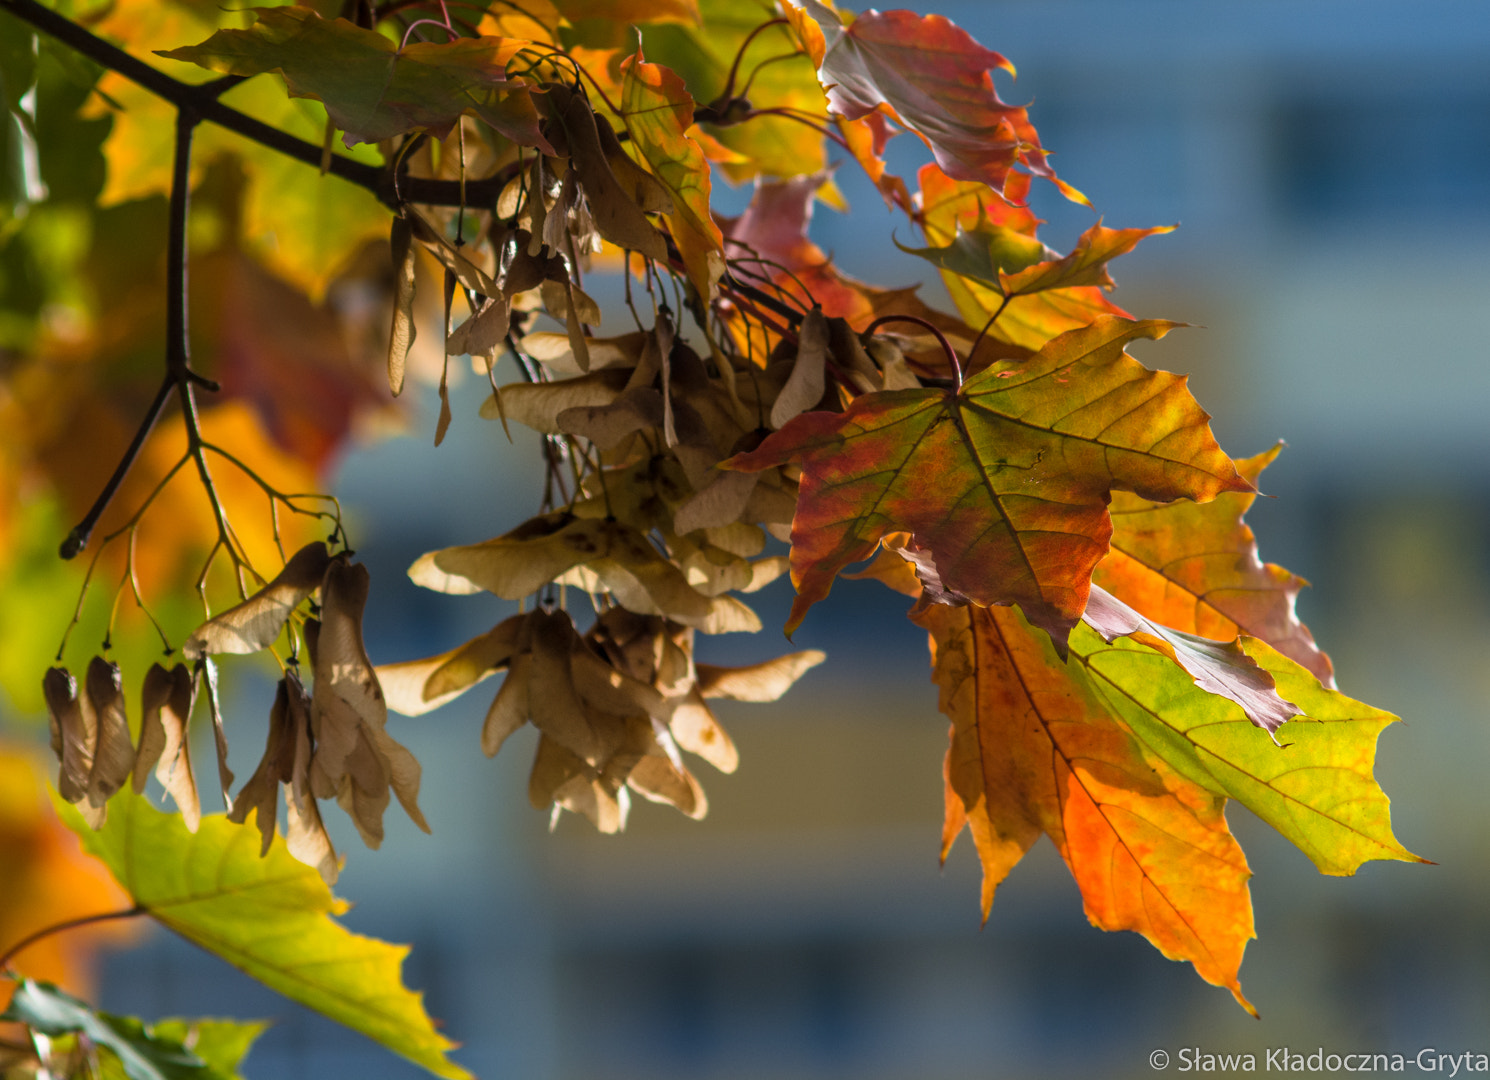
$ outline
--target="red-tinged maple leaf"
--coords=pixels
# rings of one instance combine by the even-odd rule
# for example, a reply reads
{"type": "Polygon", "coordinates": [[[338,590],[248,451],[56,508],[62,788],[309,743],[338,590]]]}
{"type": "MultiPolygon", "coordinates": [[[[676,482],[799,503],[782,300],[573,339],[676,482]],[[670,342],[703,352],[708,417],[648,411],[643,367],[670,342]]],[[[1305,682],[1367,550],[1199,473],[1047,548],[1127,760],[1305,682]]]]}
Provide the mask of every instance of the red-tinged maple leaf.
{"type": "Polygon", "coordinates": [[[902,210],[914,216],[915,206],[903,178],[888,172],[883,155],[888,141],[894,134],[884,113],[878,110],[855,120],[837,117],[837,126],[847,148],[880,192],[888,207],[902,210]]]}
{"type": "Polygon", "coordinates": [[[942,711],[953,721],[945,770],[947,814],[943,845],[949,845],[965,823],[970,829],[984,869],[983,908],[986,920],[997,886],[1043,832],[1050,836],[1080,888],[1087,917],[1102,930],[1137,930],[1169,958],[1190,961],[1205,980],[1230,990],[1241,1005],[1256,1014],[1239,989],[1238,972],[1246,944],[1255,935],[1248,886],[1250,869],[1223,816],[1224,800],[1143,752],[1130,734],[1113,719],[1078,667],[1060,664],[1050,644],[1012,608],[946,607],[932,604],[915,618],[929,632],[942,711]]]}
{"type": "Polygon", "coordinates": [[[904,530],[935,573],[946,598],[986,605],[1015,603],[1061,647],[1086,605],[1092,569],[1105,553],[1112,528],[1107,509],[1113,489],[1130,490],[1156,500],[1209,499],[1223,491],[1252,491],[1211,435],[1207,415],[1189,394],[1183,377],[1146,369],[1123,350],[1132,339],[1162,337],[1174,324],[1105,318],[1058,338],[1028,360],[991,366],[956,389],[919,389],[865,394],[840,413],[805,413],[724,467],[751,471],[799,461],[803,473],[792,529],[791,569],[798,594],[786,627],[790,634],[846,565],[867,558],[886,533],[904,530]]]}
{"type": "MultiPolygon", "coordinates": [[[[816,305],[828,318],[841,317],[861,333],[873,321],[887,315],[906,315],[937,327],[954,346],[965,353],[976,335],[961,320],[930,307],[917,296],[917,286],[888,290],[871,286],[839,272],[826,253],[807,236],[819,190],[832,176],[827,170],[782,181],[760,181],[745,212],[736,219],[723,219],[726,251],[734,262],[733,272],[744,281],[763,278],[772,281],[777,289],[796,297],[804,307],[816,305]]],[[[926,371],[950,378],[953,374],[937,339],[901,321],[894,328],[906,353],[926,371]]],[[[767,356],[778,339],[752,322],[731,318],[730,324],[748,355],[767,356]],[[746,335],[753,336],[747,348],[746,335]]],[[[984,363],[994,356],[1026,355],[1026,350],[1012,350],[1000,341],[998,349],[980,348],[979,357],[984,363]]]]}
{"type": "Polygon", "coordinates": [[[373,142],[415,130],[426,130],[443,139],[467,109],[516,142],[553,152],[538,130],[538,117],[527,88],[507,80],[506,64],[530,42],[515,38],[457,38],[448,42],[416,42],[400,48],[392,39],[342,19],[326,20],[307,7],[258,8],[256,24],[245,30],[220,30],[200,44],[160,52],[168,58],[190,62],[224,74],[249,76],[278,70],[291,95],[322,100],[332,121],[344,131],[344,143],[373,142]]]}
{"type": "Polygon", "coordinates": [[[781,181],[762,181],[757,184],[751,201],[739,218],[725,222],[725,251],[736,264],[735,273],[748,282],[754,277],[765,277],[789,292],[805,305],[818,304],[828,317],[842,317],[854,322],[871,312],[858,283],[839,275],[825,252],[808,238],[818,192],[831,178],[831,172],[826,170],[781,181]]]}
{"type": "MultiPolygon", "coordinates": [[[[1254,533],[1242,520],[1256,497],[1253,493],[1226,493],[1204,506],[1182,501],[1158,505],[1128,493],[1115,494],[1111,510],[1114,526],[1111,550],[1094,571],[1093,580],[1156,622],[1189,633],[1227,642],[1242,633],[1261,639],[1308,670],[1328,688],[1335,687],[1332,663],[1297,616],[1294,603],[1306,580],[1274,564],[1261,562],[1254,533]]],[[[1281,444],[1261,454],[1236,462],[1239,473],[1253,484],[1282,449],[1281,444]]]]}
{"type": "Polygon", "coordinates": [[[852,121],[887,107],[898,123],[917,134],[930,148],[940,167],[952,178],[984,182],[999,193],[1016,163],[1047,179],[1074,201],[1087,203],[1084,196],[1054,175],[1025,108],[1007,105],[998,96],[989,73],[996,68],[1014,74],[1013,66],[1002,56],[981,46],[963,30],[941,15],[919,16],[910,11],[866,12],[847,25],[832,11],[815,0],[805,0],[804,7],[824,32],[825,50],[818,72],[834,112],[852,121]]]}
{"type": "Polygon", "coordinates": [[[917,172],[918,190],[915,218],[919,221],[927,220],[943,234],[954,232],[956,223],[968,228],[982,221],[1012,229],[1033,238],[1042,222],[1027,205],[1031,178],[1027,174],[1015,173],[1008,178],[1002,199],[982,183],[954,180],[933,163],[927,163],[917,172]]]}

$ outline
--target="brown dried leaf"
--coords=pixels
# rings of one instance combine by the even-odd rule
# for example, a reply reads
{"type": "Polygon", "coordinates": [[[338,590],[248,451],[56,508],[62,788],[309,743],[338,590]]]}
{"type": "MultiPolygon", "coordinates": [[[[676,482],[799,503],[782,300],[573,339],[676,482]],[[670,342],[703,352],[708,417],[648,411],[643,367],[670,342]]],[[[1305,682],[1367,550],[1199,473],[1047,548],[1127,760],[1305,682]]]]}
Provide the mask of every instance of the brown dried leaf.
{"type": "Polygon", "coordinates": [[[472,585],[508,599],[522,599],[550,581],[562,580],[594,590],[597,584],[610,591],[621,605],[644,614],[664,614],[683,622],[701,623],[708,619],[715,603],[689,586],[682,572],[651,545],[640,532],[617,521],[573,518],[564,513],[537,517],[503,536],[482,543],[428,553],[415,562],[408,572],[414,583],[448,592],[465,591],[472,585]],[[566,578],[567,572],[583,565],[591,576],[566,578]]]}
{"type": "Polygon", "coordinates": [[[381,666],[374,668],[389,708],[406,716],[422,715],[453,699],[474,685],[500,670],[514,650],[515,631],[511,624],[525,622],[525,616],[515,616],[451,651],[432,657],[381,666]]]}
{"type": "Polygon", "coordinates": [[[412,243],[412,233],[408,223],[401,217],[395,217],[392,224],[391,241],[393,264],[395,268],[395,295],[387,358],[387,371],[390,390],[395,397],[401,393],[404,383],[407,357],[415,339],[416,331],[413,315],[416,251],[412,243]]]}
{"type": "Polygon", "coordinates": [[[827,321],[820,308],[813,307],[803,318],[799,333],[798,349],[790,376],[777,397],[770,415],[772,428],[779,428],[792,418],[802,413],[816,408],[822,399],[825,387],[824,373],[828,340],[827,321]]]}
{"type": "Polygon", "coordinates": [[[222,716],[216,664],[209,656],[198,661],[198,667],[204,671],[208,695],[209,708],[212,721],[220,787],[225,810],[231,812],[233,803],[230,792],[234,776],[228,766],[228,745],[222,716]]]}
{"type": "Polygon", "coordinates": [[[549,613],[539,610],[530,615],[531,662],[527,693],[530,719],[541,732],[586,761],[595,762],[599,752],[599,744],[574,685],[570,657],[579,638],[566,611],[549,613]]]}
{"type": "Polygon", "coordinates": [[[218,654],[249,654],[268,647],[278,638],[293,610],[320,586],[331,560],[324,543],[317,541],[306,545],[295,553],[277,576],[247,600],[217,615],[200,626],[183,645],[183,654],[191,660],[218,654]]]}
{"type": "Polygon", "coordinates": [[[353,749],[346,759],[346,773],[341,780],[336,796],[338,804],[351,818],[365,845],[374,851],[379,848],[384,837],[383,816],[390,802],[388,768],[370,741],[368,727],[359,728],[353,749]]]}
{"type": "Polygon", "coordinates": [[[700,663],[696,667],[699,693],[705,698],[725,698],[742,701],[762,703],[778,700],[805,672],[826,660],[826,654],[819,650],[806,650],[788,654],[755,664],[738,667],[724,667],[700,663]]]}
{"type": "Polygon", "coordinates": [[[637,386],[625,391],[611,404],[566,408],[554,420],[560,430],[588,439],[602,450],[611,450],[635,432],[662,425],[663,419],[663,398],[654,388],[637,386]]]}
{"type": "Polygon", "coordinates": [[[757,613],[747,605],[733,596],[725,595],[712,598],[707,617],[693,624],[703,633],[713,635],[738,632],[755,633],[762,629],[762,623],[757,613]]]}
{"type": "Polygon", "coordinates": [[[666,263],[667,247],[662,234],[645,217],[641,208],[617,177],[607,157],[597,126],[597,119],[584,96],[560,84],[553,84],[543,96],[549,115],[562,127],[571,157],[570,162],[587,197],[596,227],[602,237],[621,248],[636,251],[657,262],[666,263]]]}
{"type": "Polygon", "coordinates": [[[1279,695],[1274,677],[1245,652],[1240,639],[1224,643],[1176,631],[1153,622],[1099,586],[1093,585],[1082,619],[1110,643],[1123,635],[1161,651],[1186,671],[1200,688],[1235,702],[1253,724],[1273,735],[1283,723],[1304,711],[1279,695]]]}
{"type": "Polygon", "coordinates": [[[624,828],[629,804],[618,796],[619,792],[609,786],[595,769],[552,739],[541,737],[530,776],[529,797],[534,808],[543,809],[551,804],[584,816],[602,833],[615,833],[624,828]]]}
{"type": "Polygon", "coordinates": [[[253,774],[240,790],[228,815],[229,820],[241,825],[245,823],[250,809],[255,811],[256,824],[261,834],[261,857],[266,855],[275,837],[280,783],[292,781],[295,749],[295,736],[289,716],[286,682],[282,679],[278,685],[275,699],[271,707],[265,751],[253,774]]]}
{"type": "Polygon", "coordinates": [[[489,757],[495,756],[507,738],[527,722],[529,714],[528,690],[531,673],[531,653],[523,653],[512,660],[507,674],[485,717],[481,734],[482,751],[489,757]]]}
{"type": "Polygon", "coordinates": [[[689,817],[699,821],[706,816],[708,809],[707,799],[697,780],[685,769],[681,769],[666,757],[646,755],[632,768],[626,780],[627,785],[652,801],[670,804],[689,817]]]}
{"type": "Polygon", "coordinates": [[[691,689],[675,710],[669,725],[670,731],[681,748],[699,756],[725,774],[735,772],[739,762],[737,749],[695,687],[691,689]]]}
{"type": "Polygon", "coordinates": [[[740,520],[745,511],[760,474],[721,471],[714,474],[708,484],[679,507],[674,517],[673,530],[681,536],[700,529],[718,528],[740,520]]]}
{"type": "Polygon", "coordinates": [[[459,248],[446,239],[442,231],[432,225],[416,211],[406,207],[404,213],[414,238],[423,243],[428,251],[465,287],[483,296],[495,296],[502,291],[491,276],[478,266],[459,248]]]}
{"type": "MultiPolygon", "coordinates": [[[[312,720],[316,744],[312,781],[321,774],[340,797],[343,778],[356,767],[361,780],[370,784],[371,767],[365,761],[371,753],[409,816],[424,832],[430,830],[416,803],[421,769],[408,751],[386,734],[387,705],[362,639],[362,619],[371,579],[365,567],[338,558],[327,568],[322,594],[323,619],[317,632],[314,653],[315,684],[312,701],[312,720]]],[[[359,806],[366,808],[374,795],[364,785],[359,806]]],[[[359,816],[359,829],[367,824],[359,816]]]]}
{"type": "Polygon", "coordinates": [[[178,663],[168,672],[158,663],[147,671],[141,690],[142,728],[134,769],[133,787],[137,794],[143,792],[149,770],[154,767],[156,777],[178,805],[186,828],[195,834],[200,820],[200,800],[190,760],[189,720],[194,706],[196,681],[188,667],[178,663]]]}
{"type": "Polygon", "coordinates": [[[44,676],[43,687],[52,735],[52,746],[60,761],[58,791],[68,803],[77,803],[85,797],[93,763],[93,753],[97,738],[97,723],[90,707],[86,707],[78,692],[75,678],[64,667],[52,667],[44,676]]]}
{"type": "MultiPolygon", "coordinates": [[[[567,334],[540,331],[526,334],[518,342],[518,347],[529,357],[542,363],[556,374],[568,376],[581,374],[572,352],[567,334]]],[[[587,338],[586,345],[590,360],[590,371],[613,367],[634,367],[639,363],[644,341],[651,333],[644,331],[634,331],[614,338],[587,338]]]]}
{"type": "MultiPolygon", "coordinates": [[[[514,419],[544,434],[558,435],[564,431],[559,422],[559,415],[569,410],[609,406],[621,396],[627,381],[627,373],[620,369],[609,369],[555,382],[511,384],[501,387],[501,410],[509,420],[514,419]]],[[[498,416],[496,395],[483,403],[480,413],[483,418],[495,420],[498,416]]]]}
{"type": "Polygon", "coordinates": [[[119,665],[95,656],[90,663],[86,680],[86,693],[97,722],[97,737],[86,795],[91,806],[102,808],[111,796],[128,780],[134,764],[135,754],[128,723],[119,665]]]}
{"type": "Polygon", "coordinates": [[[296,672],[292,669],[286,672],[287,712],[294,739],[291,774],[286,793],[286,846],[290,853],[302,863],[315,867],[328,886],[334,885],[339,873],[339,863],[310,785],[310,771],[313,752],[311,740],[311,701],[296,672]]]}
{"type": "Polygon", "coordinates": [[[446,346],[446,355],[463,355],[482,356],[491,359],[505,340],[510,324],[508,302],[500,295],[487,297],[473,314],[450,334],[446,346]]]}

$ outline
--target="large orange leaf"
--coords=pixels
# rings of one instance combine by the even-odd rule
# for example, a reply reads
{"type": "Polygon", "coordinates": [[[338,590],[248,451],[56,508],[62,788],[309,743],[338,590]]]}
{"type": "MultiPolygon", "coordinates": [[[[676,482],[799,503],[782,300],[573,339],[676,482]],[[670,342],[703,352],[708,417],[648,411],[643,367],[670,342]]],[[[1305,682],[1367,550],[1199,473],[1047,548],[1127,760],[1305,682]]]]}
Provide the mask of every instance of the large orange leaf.
{"type": "Polygon", "coordinates": [[[1069,198],[1085,203],[1086,198],[1054,175],[1025,108],[1007,105],[998,97],[989,72],[999,68],[1013,75],[1013,66],[1002,56],[981,46],[966,32],[941,15],[919,16],[909,11],[866,11],[847,26],[833,11],[814,0],[805,0],[804,6],[822,30],[826,46],[819,73],[833,111],[853,121],[888,107],[895,120],[924,139],[942,170],[954,178],[985,183],[1002,193],[1011,169],[1017,164],[1055,183],[1069,198]]]}
{"type": "Polygon", "coordinates": [[[1106,509],[1113,489],[1125,489],[1158,500],[1211,498],[1223,491],[1251,491],[1209,432],[1208,416],[1187,392],[1183,377],[1144,368],[1123,350],[1132,339],[1162,337],[1173,324],[1107,318],[1061,337],[1027,360],[988,367],[956,390],[922,389],[864,394],[841,414],[818,412],[798,416],[752,451],[729,460],[730,468],[754,471],[798,460],[803,472],[792,530],[791,575],[799,591],[786,628],[791,633],[845,565],[869,557],[886,532],[909,531],[925,583],[935,580],[945,597],[987,605],[1018,603],[1033,623],[1050,632],[1060,648],[1085,607],[1092,569],[1105,553],[1112,526],[1106,509]]]}
{"type": "Polygon", "coordinates": [[[1169,958],[1190,961],[1205,980],[1227,988],[1251,1012],[1237,981],[1245,943],[1254,937],[1246,858],[1227,828],[1221,798],[1142,753],[1132,736],[1113,720],[1078,668],[1062,665],[1045,637],[1034,632],[1015,609],[930,605],[916,619],[930,633],[941,708],[953,720],[947,766],[948,843],[967,821],[984,867],[983,905],[986,919],[997,885],[1042,832],[1050,836],[1080,887],[1087,916],[1102,930],[1138,930],[1169,958]]]}
{"type": "Polygon", "coordinates": [[[724,268],[722,236],[710,213],[711,180],[708,162],[697,142],[684,133],[693,123],[694,102],[679,75],[661,65],[646,63],[640,50],[622,62],[622,117],[634,143],[654,174],[673,197],[674,209],[667,217],[669,228],[698,293],[707,303],[724,268]]]}
{"type": "MultiPolygon", "coordinates": [[[[1186,502],[1157,504],[1128,493],[1115,494],[1111,510],[1114,526],[1111,550],[1094,571],[1093,580],[1150,618],[1178,630],[1228,642],[1240,632],[1261,639],[1306,668],[1328,688],[1334,688],[1332,663],[1295,612],[1295,599],[1306,581],[1277,565],[1260,561],[1255,535],[1242,519],[1256,497],[1254,493],[1226,493],[1204,506],[1186,502]]],[[[1236,463],[1239,473],[1253,484],[1281,450],[1281,446],[1236,463]]]]}

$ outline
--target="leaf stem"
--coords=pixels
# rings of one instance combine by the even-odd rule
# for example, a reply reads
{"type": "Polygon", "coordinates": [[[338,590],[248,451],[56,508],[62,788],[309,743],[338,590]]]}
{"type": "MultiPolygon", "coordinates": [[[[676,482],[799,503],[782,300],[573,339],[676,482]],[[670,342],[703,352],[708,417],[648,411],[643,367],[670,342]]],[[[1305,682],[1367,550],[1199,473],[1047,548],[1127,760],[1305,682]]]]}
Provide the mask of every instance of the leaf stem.
{"type": "Polygon", "coordinates": [[[740,65],[747,50],[757,36],[771,26],[787,24],[787,19],[779,16],[768,20],[753,29],[743,41],[734,58],[726,79],[726,83],[719,96],[722,100],[734,96],[734,85],[740,65]]]}
{"type": "Polygon", "coordinates": [[[149,913],[144,905],[136,904],[130,908],[71,919],[50,925],[28,935],[7,949],[0,957],[0,970],[10,975],[10,962],[22,951],[41,940],[54,934],[68,930],[106,921],[137,917],[149,913]]]}
{"type": "Polygon", "coordinates": [[[886,323],[896,321],[913,323],[921,326],[928,330],[937,338],[952,366],[956,377],[957,388],[961,389],[964,379],[962,364],[950,343],[941,330],[927,320],[918,316],[903,314],[887,314],[876,319],[865,329],[865,334],[871,334],[880,326],[886,323]]]}
{"type": "Polygon", "coordinates": [[[998,307],[982,327],[969,350],[968,359],[968,364],[971,368],[978,347],[1013,298],[1012,294],[1004,296],[998,307]]]}

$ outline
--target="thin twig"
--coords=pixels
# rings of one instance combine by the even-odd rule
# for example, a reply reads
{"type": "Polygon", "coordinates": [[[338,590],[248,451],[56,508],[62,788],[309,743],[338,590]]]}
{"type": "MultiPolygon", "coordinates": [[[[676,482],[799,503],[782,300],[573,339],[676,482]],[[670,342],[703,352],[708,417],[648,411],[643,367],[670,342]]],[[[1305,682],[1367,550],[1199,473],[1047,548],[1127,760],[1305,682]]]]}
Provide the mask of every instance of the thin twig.
{"type": "Polygon", "coordinates": [[[148,909],[142,905],[137,904],[127,909],[91,915],[63,921],[43,928],[27,936],[7,949],[0,957],[0,969],[9,973],[10,962],[22,951],[39,941],[54,934],[86,925],[113,920],[136,917],[148,913],[148,909]]]}
{"type": "Polygon", "coordinates": [[[921,326],[930,331],[937,338],[954,370],[959,390],[963,383],[964,375],[961,362],[952,346],[941,330],[927,320],[918,316],[903,314],[888,314],[873,321],[864,332],[866,336],[873,333],[879,326],[893,321],[907,322],[921,326]]]}
{"type": "Polygon", "coordinates": [[[982,327],[969,350],[968,355],[968,367],[972,367],[976,352],[979,346],[1013,298],[1013,293],[1004,296],[999,306],[982,327]]]}
{"type": "Polygon", "coordinates": [[[126,477],[166,404],[175,385],[175,376],[168,372],[163,380],[155,398],[129,446],[120,460],[113,474],[82,521],[70,532],[59,547],[59,554],[62,559],[69,560],[77,556],[86,547],[93,530],[126,477]]]}

